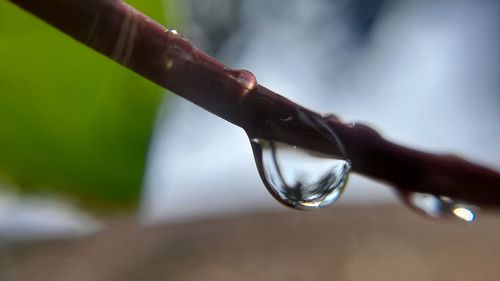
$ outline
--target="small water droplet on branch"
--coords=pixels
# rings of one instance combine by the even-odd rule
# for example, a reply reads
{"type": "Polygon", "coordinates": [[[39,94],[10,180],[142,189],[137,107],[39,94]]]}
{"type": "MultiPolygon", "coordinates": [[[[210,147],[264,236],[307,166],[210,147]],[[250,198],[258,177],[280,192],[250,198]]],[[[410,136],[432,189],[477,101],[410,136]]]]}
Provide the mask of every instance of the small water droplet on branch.
{"type": "Polygon", "coordinates": [[[169,28],[165,29],[166,34],[167,33],[170,33],[176,35],[178,35],[178,31],[174,29],[167,29],[169,28]]]}
{"type": "Polygon", "coordinates": [[[409,193],[401,193],[402,200],[408,204],[412,208],[418,212],[432,218],[457,218],[467,222],[471,222],[475,221],[478,207],[468,204],[467,203],[444,196],[424,193],[411,192],[409,193]]]}

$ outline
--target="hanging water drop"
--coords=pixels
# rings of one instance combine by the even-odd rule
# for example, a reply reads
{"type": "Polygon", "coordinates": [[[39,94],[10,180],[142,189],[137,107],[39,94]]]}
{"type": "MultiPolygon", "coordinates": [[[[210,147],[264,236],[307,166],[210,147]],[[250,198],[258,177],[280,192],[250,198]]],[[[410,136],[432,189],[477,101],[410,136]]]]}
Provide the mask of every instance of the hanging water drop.
{"type": "MultiPolygon", "coordinates": [[[[290,207],[300,209],[315,209],[330,205],[337,200],[345,188],[351,166],[350,162],[345,156],[343,148],[337,137],[323,122],[320,117],[312,116],[303,116],[299,114],[301,121],[313,126],[317,130],[334,146],[343,153],[335,158],[329,155],[273,140],[272,135],[273,126],[267,126],[267,132],[268,138],[252,138],[251,143],[259,173],[267,189],[280,202],[290,207]]],[[[292,118],[288,118],[280,122],[288,122],[297,121],[292,118]]]]}
{"type": "Polygon", "coordinates": [[[257,158],[259,169],[267,187],[274,197],[290,207],[302,209],[313,209],[329,205],[338,199],[344,189],[350,168],[349,162],[345,159],[333,159],[293,146],[278,142],[260,139],[252,139],[252,146],[257,158]]]}
{"type": "Polygon", "coordinates": [[[475,221],[477,207],[463,202],[458,201],[448,197],[424,193],[409,193],[407,194],[402,194],[403,200],[413,208],[429,217],[436,218],[446,218],[453,217],[469,222],[475,221]]]}

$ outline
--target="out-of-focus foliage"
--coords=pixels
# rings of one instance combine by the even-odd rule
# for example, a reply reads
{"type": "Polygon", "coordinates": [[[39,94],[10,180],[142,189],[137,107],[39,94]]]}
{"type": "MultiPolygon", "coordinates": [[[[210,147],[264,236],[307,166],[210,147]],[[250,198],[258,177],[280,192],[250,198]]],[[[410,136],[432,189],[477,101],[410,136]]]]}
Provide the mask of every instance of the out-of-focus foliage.
{"type": "MultiPolygon", "coordinates": [[[[0,1],[0,181],[9,181],[24,191],[47,192],[60,192],[74,196],[91,206],[121,207],[133,205],[137,200],[142,182],[146,157],[157,107],[162,97],[160,88],[76,41],[9,2],[0,1]]],[[[127,1],[162,24],[174,11],[165,9],[161,1],[138,1],[127,1]]]]}

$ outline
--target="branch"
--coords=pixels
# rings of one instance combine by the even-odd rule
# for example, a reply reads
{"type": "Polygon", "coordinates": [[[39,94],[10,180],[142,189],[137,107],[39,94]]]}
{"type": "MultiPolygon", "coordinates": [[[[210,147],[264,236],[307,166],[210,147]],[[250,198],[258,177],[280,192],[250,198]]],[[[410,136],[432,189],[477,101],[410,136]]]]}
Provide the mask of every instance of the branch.
{"type": "Polygon", "coordinates": [[[322,116],[302,107],[258,84],[253,74],[247,71],[230,69],[193,46],[188,40],[164,28],[136,10],[119,0],[88,0],[84,1],[58,0],[35,1],[31,0],[10,0],[81,42],[159,85],[236,125],[242,127],[252,137],[266,137],[264,128],[273,120],[274,132],[273,137],[279,141],[338,156],[339,151],[310,124],[297,117],[301,114],[308,114],[323,119],[330,128],[335,131],[344,145],[354,171],[369,177],[389,183],[402,192],[420,192],[446,196],[482,206],[500,207],[500,174],[495,171],[466,161],[454,156],[425,153],[397,145],[384,139],[372,129],[363,125],[346,125],[334,116],[322,116]]]}

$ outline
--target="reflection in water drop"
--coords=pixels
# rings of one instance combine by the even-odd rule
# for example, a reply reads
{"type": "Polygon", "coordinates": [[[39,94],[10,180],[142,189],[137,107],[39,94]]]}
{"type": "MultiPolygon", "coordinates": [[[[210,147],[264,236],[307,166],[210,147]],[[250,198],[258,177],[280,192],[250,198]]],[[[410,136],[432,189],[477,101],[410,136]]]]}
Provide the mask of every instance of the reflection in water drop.
{"type": "Polygon", "coordinates": [[[299,110],[297,119],[289,117],[278,122],[302,122],[313,128],[330,142],[341,153],[337,158],[317,152],[273,140],[273,129],[276,125],[269,120],[266,134],[269,138],[252,138],[251,142],[257,166],[261,177],[270,193],[282,203],[293,208],[304,209],[314,209],[330,205],[339,198],[346,184],[351,166],[350,162],[345,155],[342,145],[334,133],[330,130],[321,117],[302,114],[299,110]]]}
{"type": "Polygon", "coordinates": [[[345,186],[350,168],[349,162],[344,159],[334,159],[292,146],[282,143],[267,140],[257,139],[251,140],[256,159],[260,159],[259,169],[267,187],[272,194],[283,203],[293,208],[306,209],[312,209],[326,206],[336,201],[341,194],[345,186]]]}
{"type": "Polygon", "coordinates": [[[461,219],[468,222],[473,222],[476,217],[475,212],[477,207],[454,200],[448,197],[422,193],[408,193],[407,195],[403,195],[403,199],[412,207],[418,211],[421,212],[430,217],[437,218],[453,217],[461,219]]]}

